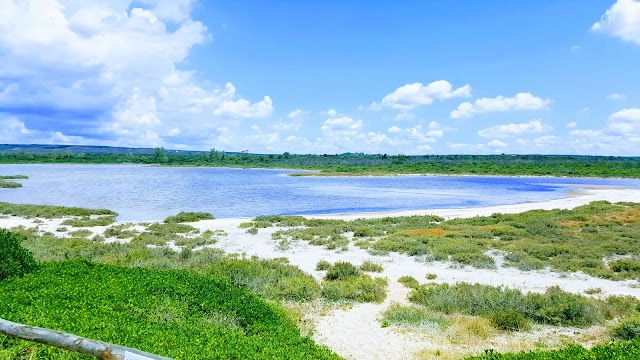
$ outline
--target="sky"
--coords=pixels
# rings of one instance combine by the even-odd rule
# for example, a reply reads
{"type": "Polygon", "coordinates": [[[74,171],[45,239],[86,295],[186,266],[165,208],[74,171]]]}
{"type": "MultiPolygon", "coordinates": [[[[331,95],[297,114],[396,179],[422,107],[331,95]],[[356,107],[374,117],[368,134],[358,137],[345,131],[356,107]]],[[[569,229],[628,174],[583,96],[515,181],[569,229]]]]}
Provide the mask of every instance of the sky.
{"type": "Polygon", "coordinates": [[[640,156],[640,0],[526,0],[433,0],[429,1],[283,0],[0,0],[0,143],[100,145],[200,150],[248,151],[254,153],[332,154],[351,152],[383,154],[566,154],[640,156]]]}

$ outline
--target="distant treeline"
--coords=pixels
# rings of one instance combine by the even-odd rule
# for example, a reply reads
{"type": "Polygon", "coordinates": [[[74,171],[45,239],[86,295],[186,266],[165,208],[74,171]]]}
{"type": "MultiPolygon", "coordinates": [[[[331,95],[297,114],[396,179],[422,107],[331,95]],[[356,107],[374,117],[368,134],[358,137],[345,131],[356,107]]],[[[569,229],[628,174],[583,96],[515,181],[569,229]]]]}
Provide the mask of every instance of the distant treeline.
{"type": "Polygon", "coordinates": [[[466,174],[489,175],[542,175],[588,177],[617,177],[640,178],[640,157],[576,156],[572,155],[425,155],[415,156],[378,154],[374,155],[351,153],[335,155],[318,155],[270,154],[227,153],[213,149],[208,152],[190,152],[168,151],[163,148],[156,148],[150,153],[89,153],[68,151],[64,152],[12,152],[0,151],[0,163],[82,163],[93,164],[116,163],[155,164],[170,166],[250,167],[261,168],[279,168],[319,170],[321,175],[373,175],[396,174],[466,174]]]}

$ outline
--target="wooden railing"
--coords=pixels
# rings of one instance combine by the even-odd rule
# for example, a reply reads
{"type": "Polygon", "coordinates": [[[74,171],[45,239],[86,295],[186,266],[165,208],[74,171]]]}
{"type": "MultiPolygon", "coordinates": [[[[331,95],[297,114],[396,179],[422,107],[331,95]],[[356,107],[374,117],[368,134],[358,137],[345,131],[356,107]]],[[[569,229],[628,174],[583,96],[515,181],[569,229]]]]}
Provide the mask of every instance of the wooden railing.
{"type": "Polygon", "coordinates": [[[25,325],[0,319],[0,333],[5,335],[52,346],[71,351],[93,356],[99,359],[110,360],[172,360],[169,358],[148,353],[135,349],[125,347],[104,342],[85,338],[71,334],[42,328],[25,325]]]}

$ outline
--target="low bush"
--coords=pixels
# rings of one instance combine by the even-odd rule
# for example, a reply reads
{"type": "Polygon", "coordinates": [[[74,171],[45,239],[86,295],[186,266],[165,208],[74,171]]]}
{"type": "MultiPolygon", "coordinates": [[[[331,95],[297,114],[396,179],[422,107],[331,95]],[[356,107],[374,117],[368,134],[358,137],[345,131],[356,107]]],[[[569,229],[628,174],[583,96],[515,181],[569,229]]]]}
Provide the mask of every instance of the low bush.
{"type": "Polygon", "coordinates": [[[110,210],[104,209],[89,209],[74,207],[53,206],[45,205],[17,204],[8,203],[4,202],[0,202],[0,214],[4,214],[29,218],[33,218],[37,217],[44,218],[61,218],[71,216],[87,217],[93,215],[104,215],[117,216],[118,214],[110,210]]]}
{"type": "Polygon", "coordinates": [[[361,272],[357,267],[352,264],[348,262],[338,261],[328,269],[325,278],[328,280],[343,280],[360,276],[361,272]]]}
{"type": "Polygon", "coordinates": [[[22,247],[21,244],[24,238],[21,236],[3,229],[0,229],[0,281],[13,277],[19,277],[36,269],[37,265],[32,253],[22,247]]]}
{"type": "Polygon", "coordinates": [[[398,282],[404,285],[405,287],[414,289],[420,286],[418,280],[413,277],[409,276],[401,276],[398,280],[398,282]]]}
{"type": "Polygon", "coordinates": [[[409,296],[410,301],[424,306],[430,309],[450,314],[455,313],[484,316],[501,311],[514,311],[533,321],[555,325],[586,326],[602,322],[607,314],[608,305],[597,300],[564,292],[558,287],[551,287],[543,294],[524,294],[518,290],[478,284],[459,283],[454,285],[444,284],[438,284],[422,285],[411,292],[409,296]]]}
{"type": "Polygon", "coordinates": [[[324,260],[320,260],[316,265],[316,271],[325,271],[330,269],[331,268],[331,264],[328,261],[324,260]]]}
{"type": "Polygon", "coordinates": [[[531,327],[530,322],[521,312],[511,309],[507,309],[503,310],[500,310],[493,312],[488,315],[488,318],[497,329],[509,331],[528,331],[531,327]]]}
{"type": "Polygon", "coordinates": [[[358,268],[361,270],[367,272],[375,272],[379,273],[384,271],[384,267],[380,264],[369,260],[367,260],[363,262],[363,264],[358,268]]]}
{"type": "Polygon", "coordinates": [[[164,219],[164,223],[176,223],[195,222],[203,220],[211,220],[216,218],[212,214],[204,212],[181,212],[176,215],[170,216],[164,219]]]}
{"type": "Polygon", "coordinates": [[[368,275],[361,275],[357,277],[342,278],[341,280],[327,281],[323,284],[322,290],[322,294],[327,300],[332,301],[349,300],[363,302],[381,303],[386,297],[387,285],[388,283],[386,279],[378,278],[372,278],[368,275]]]}
{"type": "Polygon", "coordinates": [[[431,280],[435,280],[437,278],[437,274],[431,273],[429,273],[425,275],[426,279],[431,280]]]}
{"type": "Polygon", "coordinates": [[[80,229],[70,232],[69,231],[69,235],[74,236],[72,237],[87,238],[93,234],[92,231],[91,231],[87,229],[80,229]]]}
{"type": "Polygon", "coordinates": [[[439,314],[420,306],[404,306],[397,304],[392,304],[388,309],[383,312],[382,317],[382,322],[388,324],[415,327],[430,327],[435,326],[439,328],[444,328],[450,325],[449,321],[441,314],[439,314]]]}
{"type": "Polygon", "coordinates": [[[611,332],[613,337],[617,339],[625,340],[640,339],[640,314],[632,317],[624,319],[614,326],[612,327],[611,332]]]}
{"type": "Polygon", "coordinates": [[[111,216],[102,216],[93,218],[86,216],[76,219],[67,219],[62,222],[61,225],[76,227],[85,227],[106,226],[110,225],[115,222],[115,218],[111,216]]]}

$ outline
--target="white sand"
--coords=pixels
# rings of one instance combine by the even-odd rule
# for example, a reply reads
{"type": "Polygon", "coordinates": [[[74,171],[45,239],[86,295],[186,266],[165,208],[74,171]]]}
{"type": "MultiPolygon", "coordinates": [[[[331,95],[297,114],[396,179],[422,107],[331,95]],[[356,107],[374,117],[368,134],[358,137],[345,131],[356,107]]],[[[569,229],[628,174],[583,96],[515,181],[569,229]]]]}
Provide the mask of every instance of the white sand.
{"type": "MultiPolygon", "coordinates": [[[[399,254],[391,254],[383,256],[374,256],[361,249],[351,245],[348,251],[342,252],[331,251],[302,242],[295,242],[289,249],[279,250],[271,237],[276,228],[260,229],[257,235],[247,234],[245,229],[237,228],[239,224],[250,219],[216,219],[190,224],[202,230],[224,230],[229,236],[219,237],[214,247],[223,249],[227,252],[264,258],[287,257],[291,262],[320,280],[324,274],[315,270],[316,263],[323,258],[331,262],[342,260],[358,265],[367,259],[384,265],[384,272],[375,276],[387,277],[389,281],[389,292],[387,300],[381,304],[360,304],[345,310],[336,310],[316,319],[316,328],[312,338],[319,343],[326,345],[338,354],[349,359],[410,359],[420,349],[437,349],[439,345],[435,340],[415,332],[399,331],[392,327],[382,328],[378,320],[381,314],[392,302],[405,303],[408,290],[396,282],[400,276],[409,275],[424,283],[427,272],[437,274],[436,282],[452,283],[460,281],[493,285],[502,285],[527,291],[541,292],[551,286],[557,285],[568,292],[581,293],[590,288],[602,288],[602,295],[630,295],[640,298],[640,289],[633,287],[637,281],[613,281],[596,278],[580,273],[563,274],[549,271],[521,271],[513,268],[479,269],[468,267],[460,268],[444,262],[421,262],[417,258],[399,254]]],[[[485,216],[495,213],[516,213],[536,209],[568,209],[597,200],[640,202],[640,190],[616,188],[592,188],[565,198],[551,201],[476,208],[442,209],[428,209],[412,211],[311,216],[317,218],[338,218],[348,220],[359,218],[434,214],[448,219],[462,217],[485,216]]],[[[20,225],[34,227],[33,220],[12,217],[0,220],[0,227],[9,228],[20,225]]],[[[55,232],[62,220],[44,220],[45,224],[39,224],[41,230],[55,232]]],[[[505,342],[518,340],[512,336],[505,342]]],[[[567,329],[566,333],[573,333],[573,329],[567,329]]],[[[97,233],[105,230],[94,228],[97,233]]],[[[499,343],[491,346],[499,348],[499,343]]]]}

